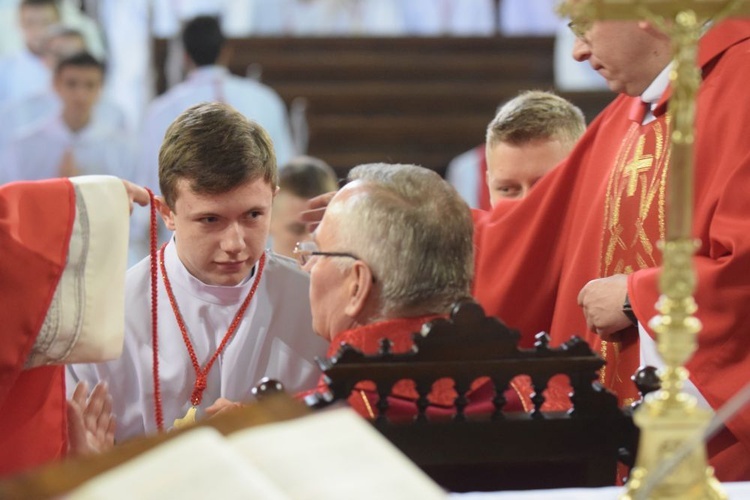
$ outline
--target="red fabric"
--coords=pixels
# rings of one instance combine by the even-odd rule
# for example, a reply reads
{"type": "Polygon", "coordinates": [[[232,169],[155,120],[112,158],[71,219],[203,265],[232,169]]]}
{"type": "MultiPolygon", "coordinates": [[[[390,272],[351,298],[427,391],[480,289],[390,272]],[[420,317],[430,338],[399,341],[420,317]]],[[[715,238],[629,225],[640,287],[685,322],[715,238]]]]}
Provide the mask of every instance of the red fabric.
{"type": "Polygon", "coordinates": [[[483,144],[475,149],[478,159],[477,165],[479,169],[478,176],[478,194],[477,198],[478,202],[478,208],[482,210],[490,210],[491,206],[489,193],[489,189],[487,183],[487,171],[486,146],[483,144]]]}
{"type": "MultiPolygon", "coordinates": [[[[413,347],[412,334],[420,331],[423,324],[437,317],[433,315],[389,320],[379,322],[339,333],[331,344],[327,353],[329,357],[335,355],[342,344],[347,344],[366,354],[376,354],[380,348],[380,339],[387,338],[392,341],[392,353],[406,353],[413,347]]],[[[418,395],[414,382],[410,380],[401,380],[395,384],[388,399],[389,404],[388,417],[394,420],[410,419],[417,414],[416,402],[418,395]]],[[[428,397],[430,404],[427,410],[427,416],[432,419],[451,416],[456,412],[453,403],[456,396],[452,380],[445,378],[437,381],[428,397]]],[[[484,377],[473,382],[471,390],[467,394],[468,404],[464,410],[467,415],[490,413],[494,408],[492,401],[494,391],[488,379],[484,377]]],[[[376,406],[378,399],[373,382],[359,382],[348,400],[350,406],[367,419],[377,415],[376,406]]],[[[505,394],[507,401],[504,411],[523,411],[531,407],[530,396],[533,391],[527,378],[514,380],[505,394]]],[[[327,391],[327,386],[322,376],[317,391],[327,391]]]]}
{"type": "MultiPolygon", "coordinates": [[[[642,127],[628,118],[638,99],[620,95],[590,126],[563,165],[546,175],[527,198],[516,204],[497,207],[491,213],[475,214],[477,254],[475,295],[487,311],[522,331],[524,344],[530,345],[536,332],[549,330],[554,346],[576,334],[584,337],[608,362],[602,377],[606,386],[616,391],[622,402],[637,396],[629,377],[640,364],[636,331],[625,332],[621,342],[602,343],[597,335],[588,331],[576,297],[590,279],[629,272],[628,291],[634,311],[644,325],[655,314],[654,305],[659,295],[657,281],[661,256],[654,244],[664,236],[664,181],[670,160],[665,146],[667,92],[654,111],[655,121],[642,127]],[[650,170],[640,170],[633,182],[626,165],[649,154],[650,170]]],[[[750,213],[750,151],[747,146],[750,117],[746,82],[750,76],[750,22],[733,20],[720,23],[702,38],[699,58],[704,77],[697,103],[697,138],[695,156],[695,213],[693,231],[701,242],[695,261],[699,283],[695,294],[703,327],[699,337],[699,349],[688,365],[694,383],[712,406],[718,408],[750,379],[750,234],[747,223],[750,213]]],[[[713,442],[709,450],[719,478],[750,480],[750,408],[746,408],[729,426],[730,433],[718,452],[713,442]],[[737,457],[732,460],[719,460],[719,455],[737,457]]]]}
{"type": "Polygon", "coordinates": [[[66,261],[69,240],[75,215],[75,192],[70,182],[64,179],[31,183],[12,183],[0,187],[0,247],[2,251],[2,263],[0,267],[0,317],[2,321],[2,348],[0,354],[0,475],[5,475],[38,465],[61,456],[67,448],[64,373],[62,367],[47,367],[23,371],[23,367],[43,322],[66,261]]]}

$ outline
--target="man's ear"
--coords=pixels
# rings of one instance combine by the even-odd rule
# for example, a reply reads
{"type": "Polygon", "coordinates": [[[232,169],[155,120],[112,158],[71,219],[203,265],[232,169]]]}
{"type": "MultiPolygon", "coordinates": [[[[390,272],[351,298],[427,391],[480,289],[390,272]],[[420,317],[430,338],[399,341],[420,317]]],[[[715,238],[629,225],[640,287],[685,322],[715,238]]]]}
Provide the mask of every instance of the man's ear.
{"type": "Polygon", "coordinates": [[[167,228],[171,231],[175,231],[174,215],[172,211],[168,206],[165,201],[163,197],[159,196],[155,196],[154,199],[156,207],[159,213],[167,228]]]}
{"type": "Polygon", "coordinates": [[[664,32],[657,28],[654,24],[649,21],[645,20],[640,20],[636,22],[638,27],[639,28],[649,34],[659,38],[670,38],[664,32]]]}
{"type": "Polygon", "coordinates": [[[347,316],[354,318],[359,318],[364,314],[367,307],[371,302],[374,291],[374,282],[373,275],[369,267],[363,261],[357,260],[354,263],[350,271],[350,275],[345,286],[347,286],[348,298],[344,311],[347,316]]]}

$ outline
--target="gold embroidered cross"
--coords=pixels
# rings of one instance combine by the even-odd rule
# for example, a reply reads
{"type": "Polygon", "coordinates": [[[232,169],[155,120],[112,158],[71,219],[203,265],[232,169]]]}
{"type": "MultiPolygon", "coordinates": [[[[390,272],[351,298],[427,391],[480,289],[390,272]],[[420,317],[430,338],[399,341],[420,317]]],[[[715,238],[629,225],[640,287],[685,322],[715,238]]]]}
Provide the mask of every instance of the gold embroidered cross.
{"type": "Polygon", "coordinates": [[[637,142],[635,151],[632,160],[625,165],[623,175],[628,178],[627,193],[627,197],[632,197],[636,191],[639,173],[648,170],[652,167],[653,159],[653,154],[643,155],[645,137],[641,136],[637,142]]]}

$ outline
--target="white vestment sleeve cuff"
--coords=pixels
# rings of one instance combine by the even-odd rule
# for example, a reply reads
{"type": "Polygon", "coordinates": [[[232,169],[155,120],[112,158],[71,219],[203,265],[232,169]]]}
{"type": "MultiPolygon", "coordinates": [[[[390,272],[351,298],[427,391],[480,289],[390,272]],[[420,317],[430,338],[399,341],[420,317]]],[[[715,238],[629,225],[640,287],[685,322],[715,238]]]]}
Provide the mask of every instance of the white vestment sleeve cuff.
{"type": "Polygon", "coordinates": [[[44,322],[25,368],[51,364],[99,362],[117,358],[122,352],[124,333],[124,288],[129,230],[128,201],[123,183],[117,177],[98,176],[71,177],[76,193],[76,215],[66,265],[44,322]]]}

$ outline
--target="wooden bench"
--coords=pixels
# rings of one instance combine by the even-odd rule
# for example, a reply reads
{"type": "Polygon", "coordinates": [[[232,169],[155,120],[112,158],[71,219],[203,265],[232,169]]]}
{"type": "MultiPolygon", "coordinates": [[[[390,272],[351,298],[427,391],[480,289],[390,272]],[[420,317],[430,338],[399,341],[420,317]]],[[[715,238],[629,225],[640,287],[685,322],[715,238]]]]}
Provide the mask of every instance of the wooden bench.
{"type": "Polygon", "coordinates": [[[450,319],[435,320],[425,325],[421,334],[415,333],[415,350],[406,354],[391,354],[386,340],[379,355],[365,356],[349,346],[343,346],[334,357],[319,361],[330,389],[329,393],[312,395],[305,401],[314,408],[347,399],[359,381],[374,381],[379,396],[373,425],[437,482],[451,491],[486,491],[516,489],[604,486],[614,484],[618,459],[621,455],[633,457],[638,436],[628,409],[618,409],[616,397],[597,383],[597,371],[604,363],[583,340],[575,337],[557,348],[549,347],[547,335],[539,334],[535,349],[518,349],[518,335],[495,318],[486,317],[480,306],[472,301],[455,306],[450,319]],[[401,379],[414,380],[419,396],[415,418],[409,422],[392,422],[385,416],[391,387],[401,379]],[[453,378],[457,394],[455,415],[450,420],[431,420],[426,417],[427,394],[435,381],[445,377],[453,378]],[[471,419],[464,415],[465,396],[472,382],[481,377],[489,377],[495,386],[494,413],[471,419]],[[532,412],[505,412],[503,393],[511,379],[520,375],[530,376],[535,390],[532,412]],[[543,393],[550,378],[562,373],[570,380],[572,411],[555,413],[542,411],[543,393]]]}

